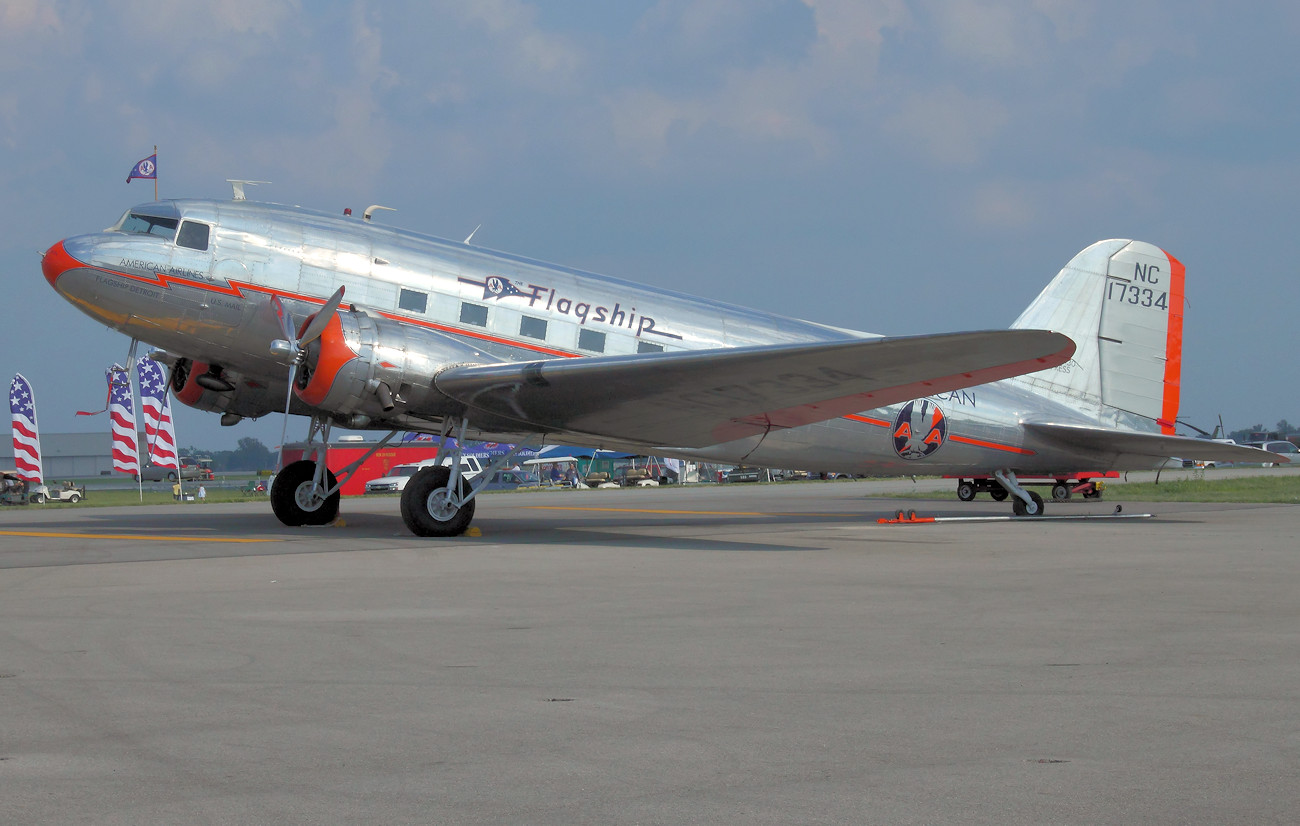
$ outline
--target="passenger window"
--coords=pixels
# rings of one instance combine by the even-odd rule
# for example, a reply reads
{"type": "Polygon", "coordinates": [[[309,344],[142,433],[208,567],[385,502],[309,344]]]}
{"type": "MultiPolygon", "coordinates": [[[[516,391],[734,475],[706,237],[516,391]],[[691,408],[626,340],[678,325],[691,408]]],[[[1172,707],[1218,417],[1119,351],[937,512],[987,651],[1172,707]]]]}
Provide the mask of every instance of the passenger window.
{"type": "Polygon", "coordinates": [[[589,329],[584,328],[579,331],[578,345],[579,349],[603,353],[605,349],[606,338],[606,334],[589,329]]]}
{"type": "Polygon", "coordinates": [[[488,308],[483,305],[477,305],[465,302],[461,304],[460,319],[461,323],[483,327],[487,327],[487,322],[488,308]]]}
{"type": "Polygon", "coordinates": [[[543,319],[527,316],[523,316],[521,319],[519,332],[520,336],[541,340],[545,340],[547,332],[547,321],[543,319]]]}
{"type": "Polygon", "coordinates": [[[399,309],[410,312],[425,314],[427,306],[427,294],[422,292],[410,290],[402,288],[399,294],[399,309]]]}
{"type": "Polygon", "coordinates": [[[176,245],[200,251],[208,250],[210,227],[206,224],[188,220],[182,222],[176,240],[176,245]]]}
{"type": "Polygon", "coordinates": [[[637,353],[655,353],[664,352],[664,346],[659,344],[645,341],[638,341],[637,353]]]}

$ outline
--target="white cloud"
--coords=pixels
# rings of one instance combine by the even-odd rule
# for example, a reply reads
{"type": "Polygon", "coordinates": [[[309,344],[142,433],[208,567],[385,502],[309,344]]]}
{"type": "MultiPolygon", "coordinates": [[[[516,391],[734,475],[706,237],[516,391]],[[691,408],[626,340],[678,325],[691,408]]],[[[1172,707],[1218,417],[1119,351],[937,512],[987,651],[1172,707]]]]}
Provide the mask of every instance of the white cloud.
{"type": "Polygon", "coordinates": [[[495,47],[491,61],[507,71],[514,81],[535,88],[559,91],[571,87],[584,62],[579,50],[569,38],[546,31],[538,25],[536,9],[517,0],[477,0],[472,3],[451,3],[442,13],[481,27],[488,32],[495,47]]]}
{"type": "Polygon", "coordinates": [[[0,0],[0,38],[17,40],[33,33],[41,33],[49,31],[57,31],[62,28],[62,21],[57,12],[47,0],[0,0]]]}

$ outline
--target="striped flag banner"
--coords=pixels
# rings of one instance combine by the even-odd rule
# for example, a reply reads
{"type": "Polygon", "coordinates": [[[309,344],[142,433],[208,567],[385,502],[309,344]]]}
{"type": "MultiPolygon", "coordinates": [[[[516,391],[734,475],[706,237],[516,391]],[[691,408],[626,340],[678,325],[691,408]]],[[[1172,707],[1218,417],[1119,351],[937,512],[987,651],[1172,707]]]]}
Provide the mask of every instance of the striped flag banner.
{"type": "Polygon", "coordinates": [[[16,374],[11,382],[9,398],[10,402],[14,453],[17,477],[27,481],[38,483],[42,481],[42,465],[33,391],[29,381],[20,374],[16,374]]]}
{"type": "Polygon", "coordinates": [[[138,474],[140,470],[136,439],[136,423],[130,379],[126,369],[117,364],[105,371],[109,387],[109,411],[111,423],[113,469],[128,474],[138,474]]]}
{"type": "Polygon", "coordinates": [[[141,396],[140,400],[149,460],[155,467],[179,469],[178,453],[170,402],[168,381],[162,366],[148,358],[141,360],[137,366],[141,396]]]}

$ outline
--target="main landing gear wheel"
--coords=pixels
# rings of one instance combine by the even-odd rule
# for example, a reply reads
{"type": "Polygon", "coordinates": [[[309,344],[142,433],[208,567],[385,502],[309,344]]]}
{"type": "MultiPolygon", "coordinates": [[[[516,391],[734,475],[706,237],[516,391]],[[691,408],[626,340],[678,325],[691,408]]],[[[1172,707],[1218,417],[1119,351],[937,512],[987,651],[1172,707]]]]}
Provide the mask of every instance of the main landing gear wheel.
{"type": "Polygon", "coordinates": [[[1030,490],[1028,493],[1035,506],[1032,514],[1025,502],[1016,496],[1013,501],[1013,514],[1016,516],[1039,516],[1043,515],[1044,509],[1044,502],[1040,495],[1030,490]]]}
{"type": "Polygon", "coordinates": [[[1059,482],[1052,487],[1051,492],[1052,499],[1057,502],[1063,502],[1071,499],[1071,490],[1069,486],[1063,482],[1059,482]]]}
{"type": "MultiPolygon", "coordinates": [[[[456,536],[465,532],[474,517],[476,498],[462,504],[453,501],[448,488],[451,468],[442,466],[434,466],[417,471],[410,479],[402,492],[401,511],[404,522],[412,533],[424,537],[443,537],[456,536]]],[[[461,477],[459,487],[459,500],[470,493],[469,483],[461,477]]]]}
{"type": "Polygon", "coordinates": [[[959,499],[964,502],[968,502],[974,500],[976,496],[976,491],[974,485],[969,482],[961,482],[957,488],[957,495],[959,499]]]}
{"type": "MultiPolygon", "coordinates": [[[[286,466],[275,478],[269,495],[274,515],[287,526],[324,525],[333,521],[338,515],[340,494],[338,490],[326,497],[321,497],[318,491],[313,494],[312,483],[315,472],[315,463],[309,460],[301,460],[286,466]]],[[[327,469],[324,482],[327,490],[336,486],[336,476],[327,469]]]]}
{"type": "Polygon", "coordinates": [[[1008,491],[999,484],[994,484],[989,491],[989,494],[994,501],[1002,502],[1008,497],[1008,491]]]}

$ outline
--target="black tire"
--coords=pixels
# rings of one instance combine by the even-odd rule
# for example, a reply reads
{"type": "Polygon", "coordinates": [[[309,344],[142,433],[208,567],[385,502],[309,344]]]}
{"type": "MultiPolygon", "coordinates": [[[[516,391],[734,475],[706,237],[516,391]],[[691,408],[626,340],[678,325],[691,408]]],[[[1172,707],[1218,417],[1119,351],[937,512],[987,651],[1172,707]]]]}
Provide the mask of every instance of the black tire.
{"type": "Polygon", "coordinates": [[[1059,482],[1051,488],[1051,496],[1054,501],[1061,502],[1068,501],[1071,497],[1071,488],[1063,482],[1059,482]]]}
{"type": "Polygon", "coordinates": [[[36,493],[38,494],[33,494],[30,498],[30,502],[37,504],[44,504],[46,501],[46,497],[42,494],[36,493]]]}
{"type": "MultiPolygon", "coordinates": [[[[442,511],[437,506],[445,497],[451,469],[444,466],[433,466],[417,471],[408,481],[401,495],[401,511],[404,523],[413,534],[423,537],[443,537],[458,536],[467,530],[475,514],[476,499],[472,499],[453,512],[442,511]]],[[[467,495],[471,489],[468,483],[462,476],[460,483],[461,496],[467,495]]]]}
{"type": "MultiPolygon", "coordinates": [[[[331,522],[338,516],[340,495],[337,491],[314,505],[307,498],[315,471],[315,463],[308,460],[300,460],[289,465],[276,476],[270,494],[272,508],[276,517],[286,526],[323,525],[331,522]]],[[[336,485],[335,475],[327,469],[324,481],[329,488],[336,485]]]]}
{"type": "Polygon", "coordinates": [[[167,481],[174,482],[178,481],[178,476],[176,472],[169,472],[167,475],[167,481]]]}
{"type": "Polygon", "coordinates": [[[1040,495],[1030,490],[1028,494],[1036,506],[1034,514],[1029,513],[1027,506],[1018,496],[1013,499],[1013,514],[1016,516],[1042,516],[1044,511],[1044,504],[1040,495]]]}
{"type": "Polygon", "coordinates": [[[1008,496],[1008,491],[998,483],[993,483],[989,490],[989,495],[996,501],[1000,502],[1005,500],[1008,496]]]}
{"type": "Polygon", "coordinates": [[[972,483],[962,481],[957,488],[957,495],[959,499],[964,502],[968,502],[974,500],[976,496],[976,489],[972,483]]]}
{"type": "Polygon", "coordinates": [[[69,497],[67,501],[73,504],[75,504],[81,501],[81,496],[76,493],[72,493],[69,497]]]}

